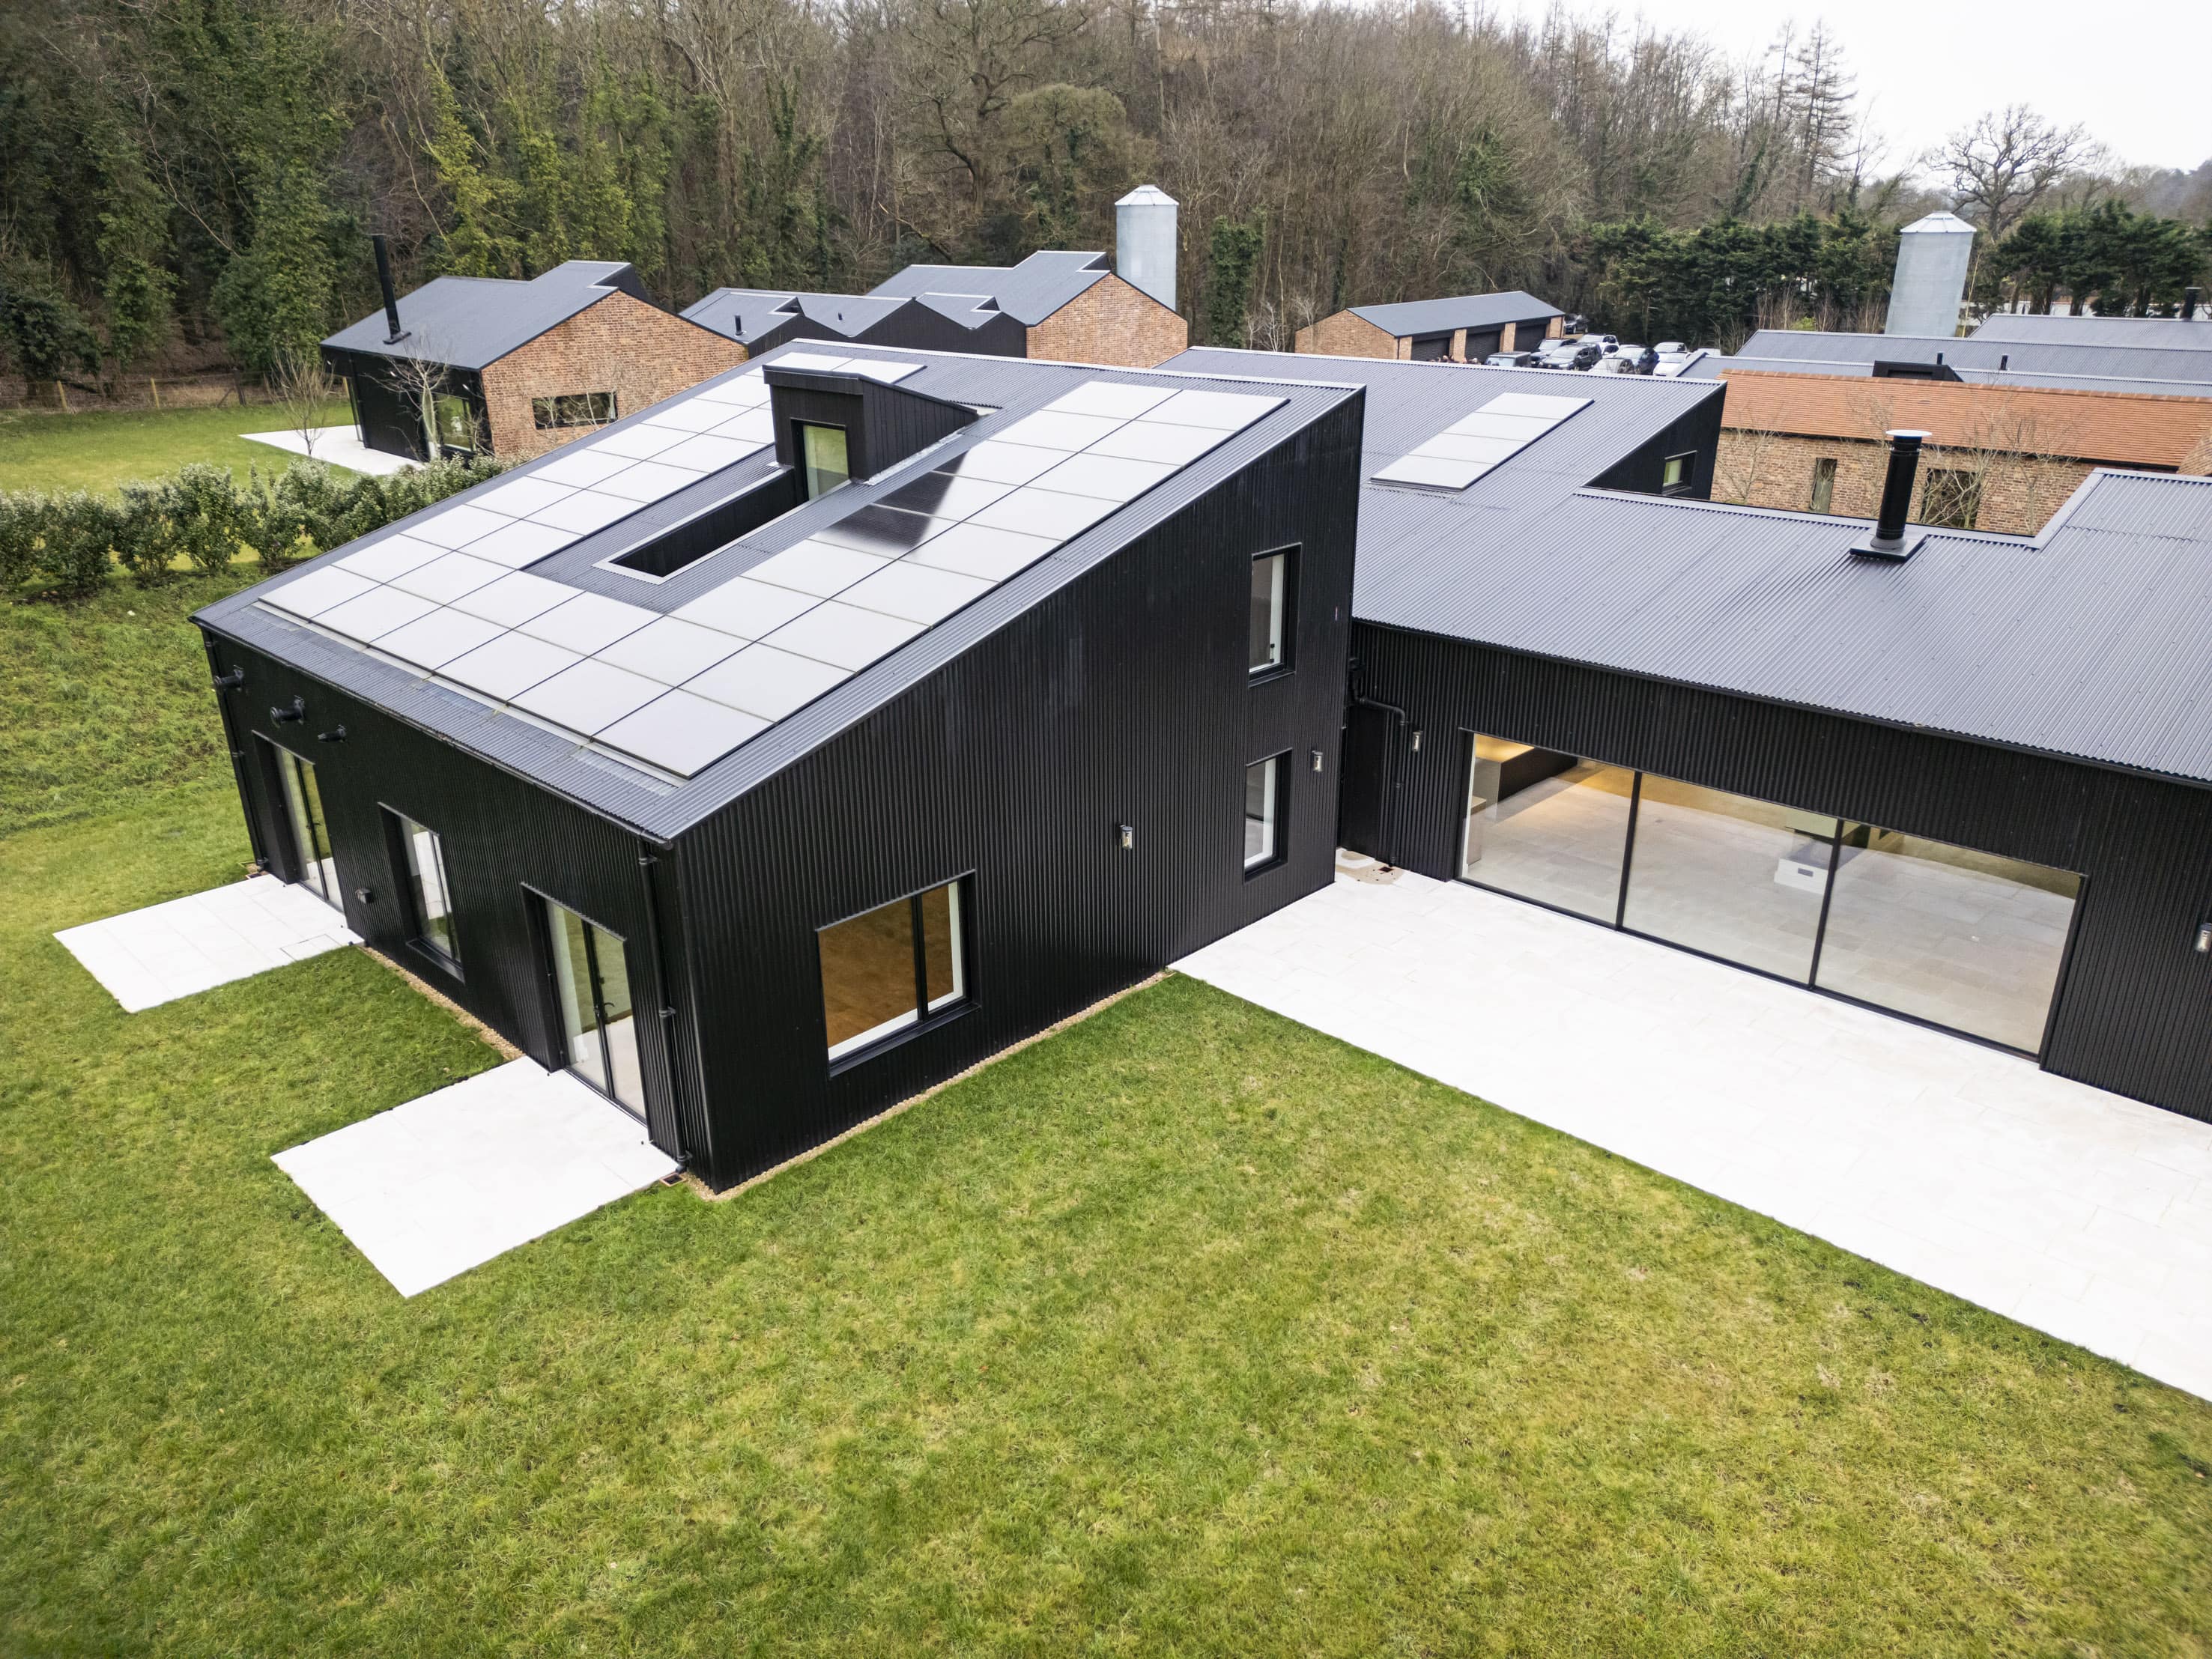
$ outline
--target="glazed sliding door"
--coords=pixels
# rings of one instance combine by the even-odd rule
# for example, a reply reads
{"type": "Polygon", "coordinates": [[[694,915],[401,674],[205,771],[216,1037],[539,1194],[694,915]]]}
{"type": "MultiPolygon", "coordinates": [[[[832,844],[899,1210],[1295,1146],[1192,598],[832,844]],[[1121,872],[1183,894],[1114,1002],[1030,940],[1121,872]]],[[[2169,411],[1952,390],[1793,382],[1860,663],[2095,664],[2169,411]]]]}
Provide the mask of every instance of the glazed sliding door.
{"type": "Polygon", "coordinates": [[[622,939],[549,899],[544,903],[547,940],[551,957],[552,977],[568,1068],[635,1115],[645,1115],[641,1071],[624,945],[622,939]]]}
{"type": "Polygon", "coordinates": [[[313,764],[280,747],[276,750],[300,872],[299,883],[334,907],[343,908],[333,854],[313,764]]]}

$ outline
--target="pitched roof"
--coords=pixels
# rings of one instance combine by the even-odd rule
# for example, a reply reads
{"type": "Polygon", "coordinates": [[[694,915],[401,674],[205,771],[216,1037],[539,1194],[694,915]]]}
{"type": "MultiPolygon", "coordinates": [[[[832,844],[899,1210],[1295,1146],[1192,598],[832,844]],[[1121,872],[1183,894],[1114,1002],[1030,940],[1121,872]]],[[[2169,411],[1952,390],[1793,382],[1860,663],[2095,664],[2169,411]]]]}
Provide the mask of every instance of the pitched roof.
{"type": "Polygon", "coordinates": [[[1733,369],[1723,374],[1729,387],[1723,422],[1735,429],[1876,441],[1892,427],[1925,428],[1935,446],[2011,452],[2198,471],[2212,469],[2212,398],[2123,394],[1904,379],[1875,380],[1733,369]]]}
{"type": "Polygon", "coordinates": [[[665,839],[699,821],[912,685],[1358,392],[1343,386],[1281,386],[1010,359],[817,346],[783,348],[198,613],[202,623],[641,833],[665,839]],[[940,402],[991,410],[933,448],[781,514],[656,581],[609,562],[777,478],[763,374],[780,370],[858,375],[940,402]]]}
{"type": "Polygon", "coordinates": [[[2063,315],[2001,312],[1994,313],[1976,328],[1972,338],[2013,342],[2212,350],[2212,313],[2202,311],[2193,319],[2063,315]]]}
{"type": "MultiPolygon", "coordinates": [[[[2003,369],[1975,368],[1949,362],[1946,363],[1966,384],[2193,398],[2212,398],[2212,385],[2193,381],[2067,374],[2008,367],[2003,369]]],[[[1864,380],[1873,377],[1871,362],[1726,355],[1709,351],[1698,353],[1680,372],[1683,378],[1712,380],[1742,372],[1792,374],[1864,380]]]]}
{"type": "Polygon", "coordinates": [[[1547,302],[1522,291],[1508,291],[1386,304],[1349,307],[1351,313],[1397,338],[1468,329],[1489,331],[1510,322],[1544,322],[1565,313],[1547,302]]]}
{"type": "Polygon", "coordinates": [[[986,297],[1024,325],[1034,327],[1111,273],[1110,259],[1104,252],[1048,250],[1034,252],[1012,267],[915,264],[908,266],[870,290],[871,295],[909,298],[927,295],[986,297]]]}
{"type": "Polygon", "coordinates": [[[388,324],[382,308],[324,340],[325,349],[382,357],[423,356],[454,368],[472,370],[483,368],[618,290],[644,300],[644,290],[633,268],[626,263],[571,260],[527,281],[457,276],[437,277],[398,300],[398,310],[405,337],[398,343],[387,343],[388,324]]]}
{"type": "Polygon", "coordinates": [[[1995,339],[1771,329],[1757,331],[1741,349],[1740,356],[1869,364],[1881,361],[1935,363],[1938,358],[1952,368],[2151,380],[2170,380],[2212,386],[2212,353],[2185,349],[2071,343],[2018,342],[1995,339]]]}
{"type": "Polygon", "coordinates": [[[749,345],[802,318],[841,337],[853,337],[897,309],[898,301],[813,291],[757,290],[726,287],[714,290],[680,313],[688,320],[749,345]]]}

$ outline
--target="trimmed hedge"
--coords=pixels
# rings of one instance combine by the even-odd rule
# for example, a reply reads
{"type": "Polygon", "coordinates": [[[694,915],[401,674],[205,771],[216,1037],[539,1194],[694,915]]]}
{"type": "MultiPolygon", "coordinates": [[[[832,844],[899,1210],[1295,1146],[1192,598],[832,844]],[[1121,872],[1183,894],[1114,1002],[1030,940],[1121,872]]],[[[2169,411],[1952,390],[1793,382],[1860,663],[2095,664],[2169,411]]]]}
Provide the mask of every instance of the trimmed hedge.
{"type": "Polygon", "coordinates": [[[442,461],[384,477],[348,473],[314,460],[298,462],[271,480],[253,471],[242,487],[222,468],[195,463],[163,479],[124,483],[114,499],[86,492],[0,491],[0,593],[31,584],[58,598],[82,599],[98,590],[119,565],[143,585],[157,584],[186,567],[211,574],[224,572],[241,553],[252,553],[271,572],[334,548],[484,481],[501,470],[497,461],[442,461]]]}

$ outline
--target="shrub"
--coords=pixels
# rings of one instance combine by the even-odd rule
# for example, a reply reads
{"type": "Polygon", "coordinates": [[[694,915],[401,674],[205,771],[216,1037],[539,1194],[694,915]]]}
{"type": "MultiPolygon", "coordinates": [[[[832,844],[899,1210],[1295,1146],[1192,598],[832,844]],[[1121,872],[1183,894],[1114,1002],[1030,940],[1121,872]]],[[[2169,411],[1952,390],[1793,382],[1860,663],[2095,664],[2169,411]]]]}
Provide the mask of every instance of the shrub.
{"type": "Polygon", "coordinates": [[[33,567],[52,591],[68,599],[83,599],[96,592],[106,581],[112,563],[112,550],[118,531],[122,508],[105,499],[81,490],[47,499],[33,567]]]}
{"type": "Polygon", "coordinates": [[[0,492],[0,592],[11,592],[28,578],[34,568],[46,499],[36,491],[0,492]]]}
{"type": "Polygon", "coordinates": [[[189,464],[158,486],[160,509],[167,521],[167,534],[173,545],[200,569],[214,575],[227,572],[237,553],[246,521],[246,504],[228,471],[205,463],[189,464]]]}
{"type": "Polygon", "coordinates": [[[113,554],[142,586],[150,586],[170,578],[176,548],[159,484],[133,481],[119,486],[121,503],[112,530],[113,554]]]}
{"type": "Polygon", "coordinates": [[[272,479],[264,479],[256,469],[251,475],[243,507],[249,522],[246,538],[255,547],[264,564],[274,571],[347,540],[341,530],[357,493],[358,476],[342,474],[325,464],[310,460],[295,464],[272,479]]]}

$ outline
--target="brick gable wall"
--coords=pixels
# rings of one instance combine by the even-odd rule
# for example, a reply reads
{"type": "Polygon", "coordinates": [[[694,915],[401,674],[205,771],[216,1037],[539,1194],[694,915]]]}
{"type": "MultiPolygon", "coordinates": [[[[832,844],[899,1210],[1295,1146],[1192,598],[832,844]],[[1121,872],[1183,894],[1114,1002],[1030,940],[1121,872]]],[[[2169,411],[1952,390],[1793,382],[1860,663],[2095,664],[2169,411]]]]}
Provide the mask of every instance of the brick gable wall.
{"type": "Polygon", "coordinates": [[[1188,348],[1188,323],[1179,315],[1115,275],[1109,274],[1026,332],[1026,353],[1032,358],[1133,368],[1152,368],[1188,348]]]}
{"type": "Polygon", "coordinates": [[[746,361],[746,349],[737,343],[621,292],[611,290],[608,296],[483,370],[482,378],[492,453],[507,461],[527,459],[589,433],[587,426],[538,429],[534,423],[532,398],[611,391],[617,394],[617,416],[627,416],[746,361]]]}
{"type": "Polygon", "coordinates": [[[1399,340],[1346,309],[1333,314],[1297,331],[1294,337],[1295,350],[1300,353],[1383,359],[1392,359],[1401,356],[1399,340]]]}
{"type": "MultiPolygon", "coordinates": [[[[1830,514],[1869,520],[1876,516],[1887,463],[1888,446],[1884,442],[1854,439],[1802,437],[1729,428],[1721,433],[1712,500],[1797,512],[1810,511],[1816,461],[1827,457],[1837,462],[1830,514]]],[[[1972,529],[2028,536],[2039,532],[2094,468],[2093,462],[2066,458],[1990,456],[1930,446],[1924,447],[1910,519],[1921,523],[1929,474],[1936,470],[1980,471],[1980,507],[1972,529]]]]}

